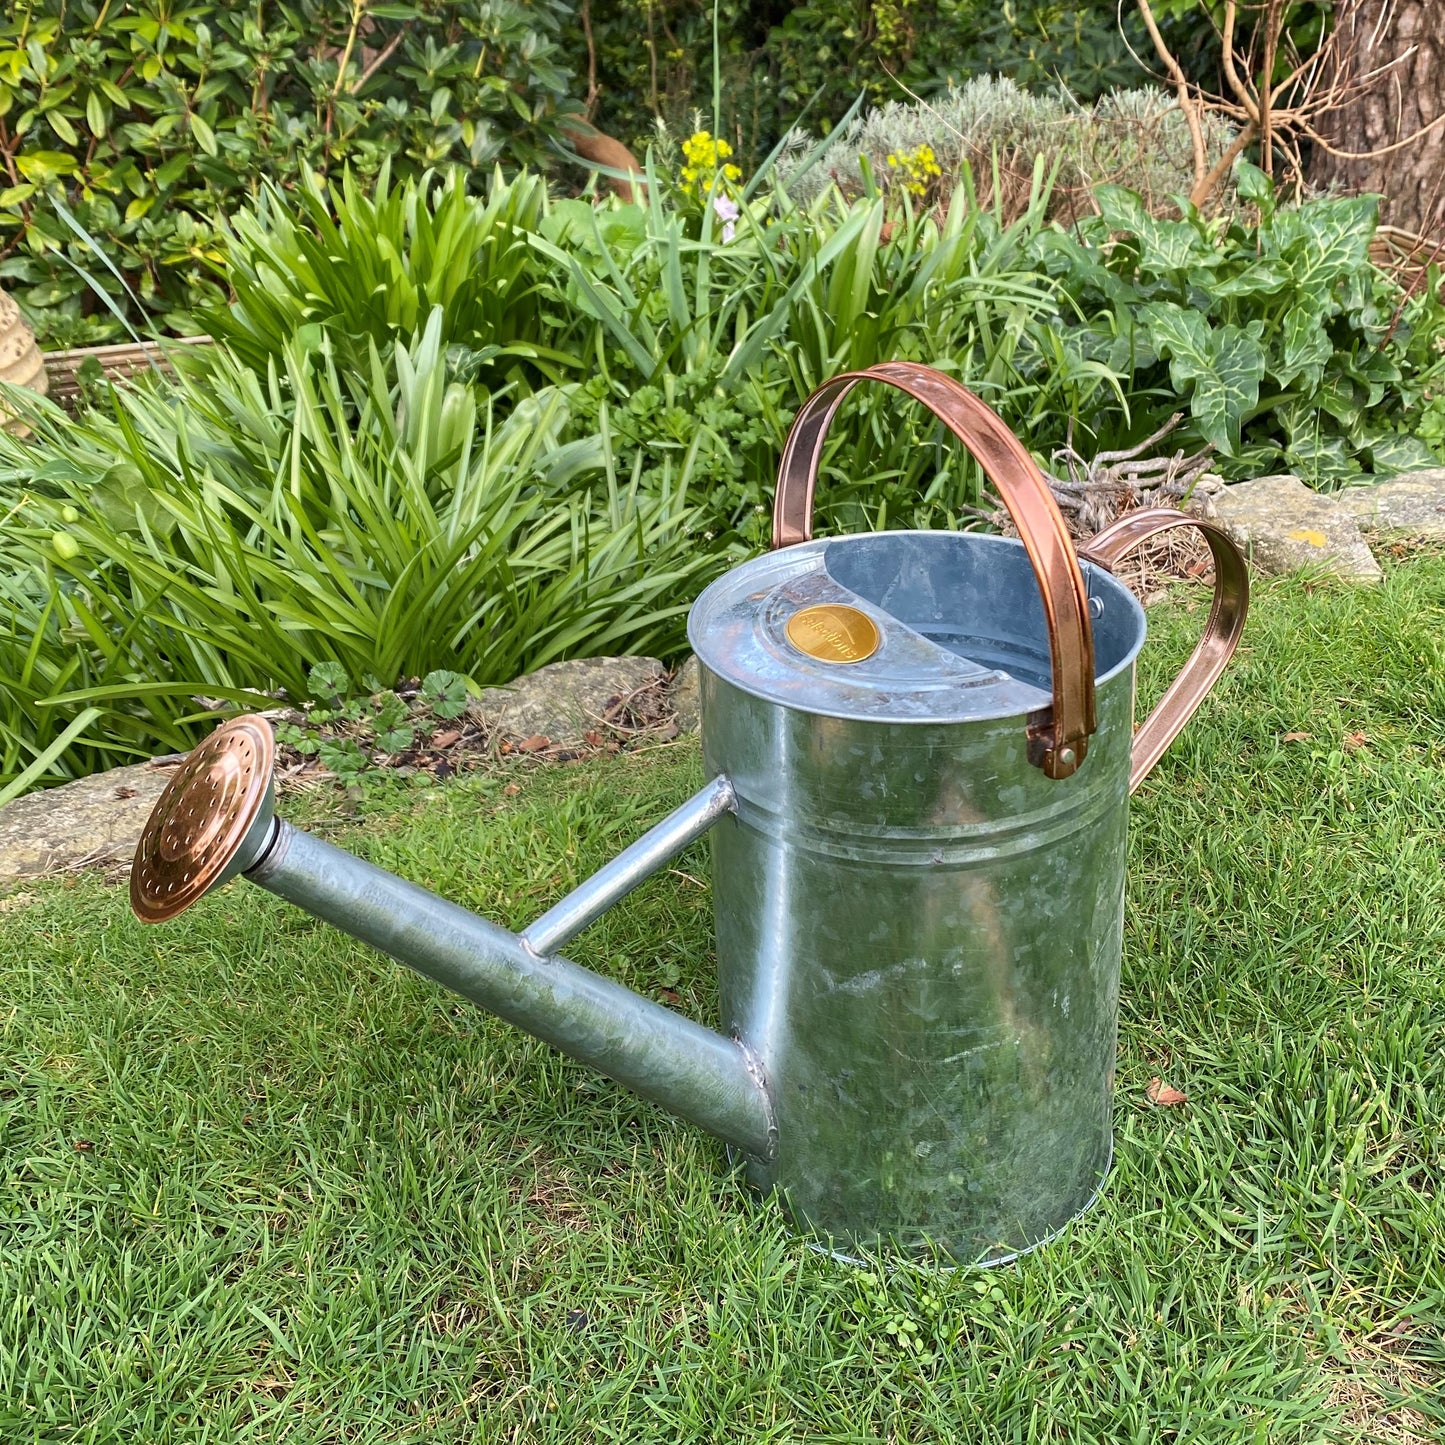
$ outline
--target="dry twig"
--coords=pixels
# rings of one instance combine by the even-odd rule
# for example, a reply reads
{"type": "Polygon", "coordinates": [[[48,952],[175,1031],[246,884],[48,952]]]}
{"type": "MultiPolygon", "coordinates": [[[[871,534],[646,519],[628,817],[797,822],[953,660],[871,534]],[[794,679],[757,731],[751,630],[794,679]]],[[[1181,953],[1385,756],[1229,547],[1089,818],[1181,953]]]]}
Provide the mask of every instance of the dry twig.
{"type": "Polygon", "coordinates": [[[1241,127],[1234,142],[1213,167],[1206,170],[1201,141],[1195,143],[1195,183],[1188,200],[1201,208],[1247,147],[1258,142],[1261,169],[1274,178],[1278,161],[1285,163],[1280,179],[1300,192],[1304,179],[1303,145],[1310,144],[1343,159],[1371,159],[1412,144],[1445,122],[1445,114],[1389,144],[1367,152],[1349,152],[1334,147],[1320,132],[1322,122],[1392,76],[1413,53],[1413,48],[1378,65],[1360,69],[1361,51],[1353,21],[1366,0],[1337,0],[1334,23],[1312,55],[1299,55],[1287,24],[1285,0],[1225,0],[1218,31],[1227,94],[1215,92],[1188,77],[1160,33],[1149,0],[1135,0],[1142,19],[1167,74],[1155,76],[1174,90],[1192,137],[1202,137],[1205,114],[1224,116],[1241,127]],[[1279,82],[1273,79],[1282,53],[1290,69],[1279,82]],[[1254,17],[1241,41],[1240,16],[1254,17]]]}

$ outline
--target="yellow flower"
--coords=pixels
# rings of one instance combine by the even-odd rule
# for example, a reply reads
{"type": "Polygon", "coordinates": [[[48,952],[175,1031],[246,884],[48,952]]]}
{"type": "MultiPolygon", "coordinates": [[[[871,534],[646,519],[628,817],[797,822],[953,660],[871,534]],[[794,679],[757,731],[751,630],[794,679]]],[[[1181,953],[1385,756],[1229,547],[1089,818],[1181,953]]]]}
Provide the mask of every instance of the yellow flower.
{"type": "Polygon", "coordinates": [[[707,130],[699,130],[683,142],[682,150],[685,163],[679,174],[684,190],[695,192],[704,189],[713,176],[720,171],[725,181],[736,182],[742,174],[738,166],[726,163],[734,150],[726,140],[713,137],[707,130]]]}
{"type": "Polygon", "coordinates": [[[888,153],[887,166],[901,174],[898,179],[905,191],[916,196],[924,196],[932,178],[941,176],[942,172],[932,147],[924,142],[911,151],[888,153]]]}

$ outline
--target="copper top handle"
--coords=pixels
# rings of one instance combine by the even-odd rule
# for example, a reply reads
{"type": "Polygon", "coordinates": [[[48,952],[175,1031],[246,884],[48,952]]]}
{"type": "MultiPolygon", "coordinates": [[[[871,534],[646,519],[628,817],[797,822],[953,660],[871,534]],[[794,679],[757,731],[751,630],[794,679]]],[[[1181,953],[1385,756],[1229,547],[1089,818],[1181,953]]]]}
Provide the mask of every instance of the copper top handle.
{"type": "Polygon", "coordinates": [[[1049,635],[1053,700],[1051,713],[1029,726],[1029,758],[1051,780],[1070,777],[1083,761],[1095,726],[1094,655],[1086,586],[1067,527],[1043,476],[1024,446],[992,409],[958,382],[935,369],[913,363],[890,362],[835,377],[817,389],[798,412],[782,452],[773,519],[773,547],[785,547],[811,538],[814,491],[824,443],[830,424],[847,394],[862,381],[878,381],[892,386],[923,403],[962,442],[997,489],[1017,529],[1039,583],[1049,635]]]}

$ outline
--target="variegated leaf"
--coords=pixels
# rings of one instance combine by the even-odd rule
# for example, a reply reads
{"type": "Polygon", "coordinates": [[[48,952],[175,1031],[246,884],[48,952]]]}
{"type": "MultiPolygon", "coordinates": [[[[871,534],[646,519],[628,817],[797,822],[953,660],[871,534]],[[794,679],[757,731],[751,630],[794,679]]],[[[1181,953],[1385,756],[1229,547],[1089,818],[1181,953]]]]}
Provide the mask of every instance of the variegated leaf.
{"type": "Polygon", "coordinates": [[[1097,188],[1095,194],[1104,220],[1110,230],[1134,235],[1140,243],[1140,270],[1147,274],[1213,267],[1220,263],[1220,256],[1207,242],[1196,226],[1188,221],[1164,221],[1151,215],[1139,195],[1122,186],[1105,185],[1097,188]]]}
{"type": "Polygon", "coordinates": [[[1439,467],[1440,461],[1423,440],[1406,434],[1390,433],[1368,443],[1372,467],[1377,475],[1393,475],[1421,469],[1439,467]]]}
{"type": "Polygon", "coordinates": [[[1284,321],[1280,361],[1275,370],[1275,379],[1281,388],[1288,388],[1301,378],[1307,390],[1314,390],[1320,385],[1324,368],[1334,352],[1319,307],[1308,304],[1298,304],[1287,312],[1284,321]]]}
{"type": "Polygon", "coordinates": [[[1189,408],[1202,436],[1227,455],[1238,448],[1243,417],[1258,401],[1258,385],[1265,372],[1265,354],[1259,338],[1259,322],[1247,328],[1230,325],[1212,329],[1199,314],[1173,305],[1154,303],[1140,309],[1157,351],[1170,359],[1170,376],[1176,387],[1192,386],[1189,408]]]}
{"type": "Polygon", "coordinates": [[[1276,212],[1261,229],[1266,254],[1284,257],[1290,264],[1297,284],[1305,292],[1323,292],[1339,279],[1361,269],[1368,263],[1368,248],[1377,223],[1377,201],[1371,197],[1343,197],[1276,212]]]}

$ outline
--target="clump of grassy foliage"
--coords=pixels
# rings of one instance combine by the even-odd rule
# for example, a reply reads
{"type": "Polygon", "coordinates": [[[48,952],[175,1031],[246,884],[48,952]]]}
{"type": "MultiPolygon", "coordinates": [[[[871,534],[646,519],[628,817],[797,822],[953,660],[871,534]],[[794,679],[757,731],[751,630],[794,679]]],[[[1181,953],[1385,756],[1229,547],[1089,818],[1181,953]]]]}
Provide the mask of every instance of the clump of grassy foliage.
{"type": "MultiPolygon", "coordinates": [[[[982,203],[965,164],[945,206],[906,164],[848,198],[831,182],[804,204],[788,191],[808,169],[670,177],[650,162],[639,201],[553,200],[537,177],[492,178],[479,196],[458,175],[300,186],[235,217],[227,247],[235,304],[209,318],[220,345],[177,360],[182,375],[115,393],[77,423],[31,401],[32,437],[0,436],[0,593],[0,787],[59,778],[197,736],[195,698],[277,691],[305,700],[309,668],[332,661],[383,689],[440,667],[489,683],[557,657],[681,646],[683,612],[706,579],[765,542],[777,455],[801,400],[835,373],[897,358],[941,366],[989,401],[1046,467],[1066,442],[1082,453],[1131,446],[1183,411],[1170,447],[1210,448],[1231,477],[1290,467],[1321,487],[1428,463],[1445,428],[1445,317],[1432,284],[1410,297],[1369,263],[1373,202],[1338,198],[1278,209],[1264,176],[1241,165],[1238,192],[1259,217],[1160,219],[1128,188],[1096,186],[1093,214],[1065,229],[1050,219],[1053,180],[1040,159],[1022,201],[982,203]]],[[[927,417],[880,388],[855,395],[823,458],[819,524],[839,528],[976,525],[984,509],[979,472],[927,417]]]]}

